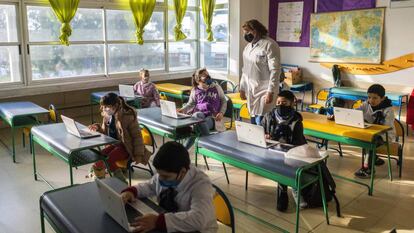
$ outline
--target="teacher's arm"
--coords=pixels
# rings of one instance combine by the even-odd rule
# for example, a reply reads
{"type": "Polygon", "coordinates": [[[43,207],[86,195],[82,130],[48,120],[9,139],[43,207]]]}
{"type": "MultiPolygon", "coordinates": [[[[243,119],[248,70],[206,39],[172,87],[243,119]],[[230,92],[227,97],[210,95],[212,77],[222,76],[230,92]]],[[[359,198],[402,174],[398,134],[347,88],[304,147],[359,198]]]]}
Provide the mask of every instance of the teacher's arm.
{"type": "Polygon", "coordinates": [[[268,93],[278,93],[280,78],[281,68],[280,55],[280,51],[279,46],[275,43],[271,43],[268,48],[267,51],[268,69],[269,67],[270,73],[269,81],[268,90],[267,88],[268,93]]]}

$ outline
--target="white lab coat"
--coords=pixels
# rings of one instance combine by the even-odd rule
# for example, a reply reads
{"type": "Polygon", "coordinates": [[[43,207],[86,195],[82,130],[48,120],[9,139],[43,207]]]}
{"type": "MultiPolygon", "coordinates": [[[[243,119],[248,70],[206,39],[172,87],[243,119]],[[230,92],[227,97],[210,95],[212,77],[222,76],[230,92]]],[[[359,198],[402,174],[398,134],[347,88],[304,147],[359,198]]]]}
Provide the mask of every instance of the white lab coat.
{"type": "Polygon", "coordinates": [[[266,113],[271,111],[275,105],[275,99],[279,91],[279,79],[281,70],[280,57],[280,50],[278,44],[272,39],[268,37],[264,37],[254,44],[250,43],[246,46],[243,52],[243,62],[242,75],[240,85],[240,90],[245,91],[247,98],[247,106],[251,115],[258,115],[262,116],[266,113]],[[265,97],[268,92],[273,92],[273,101],[269,104],[265,104],[265,97]],[[272,71],[274,72],[272,76],[272,71]]]}
{"type": "MultiPolygon", "coordinates": [[[[190,168],[185,176],[176,189],[177,193],[175,200],[178,205],[179,210],[175,213],[167,213],[164,215],[167,229],[168,232],[185,232],[198,231],[202,233],[210,233],[217,232],[218,228],[213,201],[213,197],[215,192],[209,177],[203,172],[190,164],[190,168]]],[[[135,186],[137,189],[138,198],[157,196],[158,198],[163,189],[160,185],[158,179],[158,174],[155,174],[149,182],[139,184],[135,186]]]]}

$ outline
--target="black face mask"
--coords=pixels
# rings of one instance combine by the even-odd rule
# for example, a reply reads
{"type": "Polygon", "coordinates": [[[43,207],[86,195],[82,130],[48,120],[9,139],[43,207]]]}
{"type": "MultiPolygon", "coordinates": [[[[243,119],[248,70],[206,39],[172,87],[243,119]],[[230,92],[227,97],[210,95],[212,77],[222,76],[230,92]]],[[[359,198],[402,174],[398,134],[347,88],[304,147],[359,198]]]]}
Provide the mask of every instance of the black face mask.
{"type": "Polygon", "coordinates": [[[250,33],[246,33],[245,35],[244,33],[244,39],[248,42],[250,43],[251,42],[254,40],[254,35],[250,33]]]}
{"type": "Polygon", "coordinates": [[[293,108],[290,106],[281,105],[277,105],[276,108],[278,114],[283,117],[289,116],[293,111],[293,108]]]}

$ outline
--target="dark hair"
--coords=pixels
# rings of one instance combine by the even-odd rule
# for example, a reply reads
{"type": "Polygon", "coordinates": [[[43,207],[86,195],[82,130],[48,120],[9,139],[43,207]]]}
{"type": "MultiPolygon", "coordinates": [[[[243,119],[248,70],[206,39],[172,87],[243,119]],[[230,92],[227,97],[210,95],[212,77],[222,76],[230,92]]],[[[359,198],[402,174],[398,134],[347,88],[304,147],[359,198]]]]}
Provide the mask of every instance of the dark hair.
{"type": "Polygon", "coordinates": [[[118,106],[122,109],[127,112],[131,112],[136,118],[136,112],[134,108],[127,104],[123,98],[112,92],[110,92],[101,98],[100,102],[101,110],[102,111],[104,106],[116,106],[118,103],[118,106]]]}
{"type": "Polygon", "coordinates": [[[186,148],[182,144],[172,141],[171,141],[162,145],[156,154],[154,158],[153,163],[154,167],[158,170],[162,170],[168,172],[179,173],[182,168],[189,169],[190,163],[190,157],[188,152],[186,148]]]}
{"type": "Polygon", "coordinates": [[[205,68],[201,68],[199,69],[198,69],[193,73],[192,78],[192,84],[193,88],[196,88],[198,85],[199,80],[200,82],[200,74],[201,74],[206,71],[208,70],[205,68]]]}
{"type": "Polygon", "coordinates": [[[257,35],[261,38],[267,35],[268,34],[268,30],[266,28],[262,23],[255,19],[251,19],[243,24],[242,28],[247,29],[253,30],[256,31],[257,35]]]}
{"type": "Polygon", "coordinates": [[[284,91],[279,92],[278,97],[283,97],[292,102],[294,102],[296,97],[295,96],[291,91],[287,90],[282,90],[284,91]]]}
{"type": "Polygon", "coordinates": [[[368,88],[367,93],[372,93],[376,94],[381,97],[381,98],[385,96],[385,89],[382,85],[378,84],[374,84],[372,85],[368,88]]]}

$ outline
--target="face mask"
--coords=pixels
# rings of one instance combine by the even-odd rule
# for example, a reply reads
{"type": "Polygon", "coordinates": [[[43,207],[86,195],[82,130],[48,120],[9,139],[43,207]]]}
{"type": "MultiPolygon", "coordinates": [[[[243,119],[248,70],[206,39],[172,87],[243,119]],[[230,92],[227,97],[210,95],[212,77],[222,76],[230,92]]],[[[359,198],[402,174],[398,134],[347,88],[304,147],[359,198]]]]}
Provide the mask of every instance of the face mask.
{"type": "Polygon", "coordinates": [[[293,110],[294,109],[290,106],[281,105],[277,105],[276,108],[278,114],[283,117],[288,116],[290,115],[293,110]]]}
{"type": "Polygon", "coordinates": [[[114,115],[115,111],[114,110],[109,108],[105,108],[104,111],[106,115],[110,116],[114,115]]]}
{"type": "Polygon", "coordinates": [[[146,76],[142,78],[142,82],[144,83],[148,83],[149,79],[149,76],[146,76]]]}
{"type": "Polygon", "coordinates": [[[251,42],[254,40],[254,35],[250,33],[246,33],[245,35],[244,33],[244,39],[248,42],[250,43],[251,42]]]}
{"type": "Polygon", "coordinates": [[[159,179],[159,183],[162,187],[167,188],[175,188],[179,185],[180,181],[176,179],[178,179],[179,174],[177,174],[177,176],[175,180],[165,180],[159,179]]]}
{"type": "Polygon", "coordinates": [[[205,80],[205,84],[210,85],[214,82],[213,81],[211,77],[209,76],[207,76],[205,80]]]}

